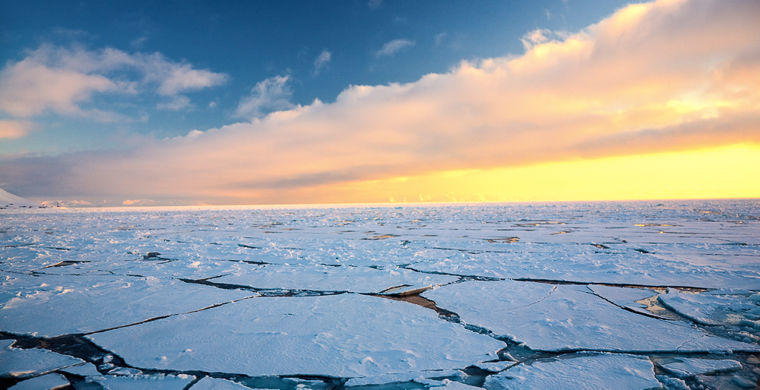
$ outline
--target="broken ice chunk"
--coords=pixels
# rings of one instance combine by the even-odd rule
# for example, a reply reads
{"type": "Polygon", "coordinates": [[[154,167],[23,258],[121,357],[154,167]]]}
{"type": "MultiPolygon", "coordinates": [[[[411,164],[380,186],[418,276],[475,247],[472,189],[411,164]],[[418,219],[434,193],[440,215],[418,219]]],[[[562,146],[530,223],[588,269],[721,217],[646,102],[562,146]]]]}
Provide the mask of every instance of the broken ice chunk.
{"type": "Polygon", "coordinates": [[[708,325],[746,325],[760,331],[760,293],[748,291],[717,290],[700,293],[692,293],[684,292],[674,289],[668,289],[667,293],[661,295],[657,298],[662,304],[681,315],[698,323],[708,325]]]}
{"type": "Polygon", "coordinates": [[[645,357],[623,354],[582,354],[575,357],[563,357],[551,360],[536,361],[530,364],[521,364],[508,369],[498,374],[487,377],[484,387],[490,390],[531,388],[540,389],[600,389],[604,388],[627,389],[639,389],[660,388],[660,384],[655,377],[652,363],[645,357]]]}
{"type": "Polygon", "coordinates": [[[9,377],[24,377],[38,375],[61,368],[83,363],[80,359],[65,355],[63,355],[41,349],[26,349],[10,348],[15,340],[0,340],[0,376],[9,377]]]}
{"type": "Polygon", "coordinates": [[[32,390],[49,389],[47,390],[63,389],[71,383],[62,375],[57,373],[51,373],[25,380],[9,388],[15,390],[32,390]]]}
{"type": "Polygon", "coordinates": [[[105,390],[127,390],[136,388],[162,390],[176,390],[184,389],[189,383],[193,381],[195,377],[189,375],[181,374],[179,375],[161,375],[139,376],[102,376],[94,378],[96,382],[100,384],[105,390]]]}
{"type": "Polygon", "coordinates": [[[728,372],[742,369],[742,365],[738,361],[727,359],[716,360],[711,359],[687,358],[680,357],[667,359],[665,362],[658,363],[659,366],[669,373],[680,378],[686,378],[698,375],[709,375],[721,372],[728,372]]]}
{"type": "Polygon", "coordinates": [[[249,389],[249,388],[238,383],[225,379],[219,378],[205,377],[191,387],[192,390],[240,390],[249,389]]]}
{"type": "Polygon", "coordinates": [[[73,366],[60,369],[58,371],[86,377],[91,376],[99,376],[100,374],[94,364],[90,363],[86,363],[73,366]]]}
{"type": "Polygon", "coordinates": [[[421,372],[417,371],[399,373],[392,373],[367,376],[350,378],[344,385],[348,387],[357,386],[375,386],[392,383],[416,382],[417,383],[426,383],[431,380],[426,378],[454,378],[463,379],[466,375],[458,370],[433,370],[421,372]]]}

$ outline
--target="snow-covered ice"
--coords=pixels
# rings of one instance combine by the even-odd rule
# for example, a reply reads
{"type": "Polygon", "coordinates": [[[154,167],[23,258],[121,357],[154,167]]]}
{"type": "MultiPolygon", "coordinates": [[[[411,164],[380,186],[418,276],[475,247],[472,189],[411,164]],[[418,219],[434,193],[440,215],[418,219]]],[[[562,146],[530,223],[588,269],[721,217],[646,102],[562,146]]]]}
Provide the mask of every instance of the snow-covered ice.
{"type": "Polygon", "coordinates": [[[228,372],[257,376],[276,375],[323,375],[337,377],[371,376],[389,372],[447,369],[465,367],[474,362],[493,359],[504,344],[490,337],[468,331],[456,324],[440,320],[434,312],[415,305],[395,302],[384,298],[345,294],[319,297],[279,298],[264,297],[251,299],[188,315],[181,315],[136,326],[86,336],[97,344],[117,354],[134,366],[187,371],[228,372]],[[135,343],[134,340],[151,340],[150,344],[135,343]]]}
{"type": "Polygon", "coordinates": [[[728,359],[711,359],[689,358],[680,357],[678,358],[672,358],[667,361],[659,363],[659,366],[668,372],[680,378],[690,377],[696,375],[705,375],[714,374],[718,372],[724,372],[741,370],[742,366],[740,362],[728,359]]]}
{"type": "Polygon", "coordinates": [[[107,390],[151,389],[160,390],[181,390],[191,383],[194,377],[187,375],[165,375],[143,376],[108,376],[97,376],[93,380],[107,390]]]}
{"type": "Polygon", "coordinates": [[[12,390],[37,390],[44,389],[53,390],[65,388],[70,385],[69,381],[62,375],[57,373],[50,373],[22,381],[11,387],[12,390]]]}
{"type": "Polygon", "coordinates": [[[0,377],[29,377],[46,373],[59,369],[83,363],[80,359],[69,356],[58,354],[47,350],[39,349],[26,349],[12,348],[13,340],[0,340],[0,377]]]}
{"type": "Polygon", "coordinates": [[[75,388],[89,385],[178,388],[228,385],[268,388],[331,388],[371,386],[405,388],[457,388],[547,383],[560,377],[541,376],[556,369],[607,387],[693,386],[697,378],[708,387],[752,386],[760,376],[760,200],[725,201],[609,202],[589,203],[297,208],[213,207],[123,209],[0,208],[0,388],[65,376],[75,388]],[[650,359],[658,365],[656,377],[615,371],[627,365],[651,367],[650,359]],[[742,369],[696,370],[695,364],[734,360],[742,369]],[[678,361],[701,373],[682,380],[673,368],[678,361]]]}
{"type": "Polygon", "coordinates": [[[193,390],[241,390],[248,389],[248,387],[232,381],[225,379],[220,378],[204,377],[193,385],[191,388],[193,390]]]}
{"type": "Polygon", "coordinates": [[[646,389],[659,388],[660,384],[655,377],[652,363],[645,357],[621,354],[617,355],[606,354],[573,356],[545,361],[536,361],[529,364],[520,364],[500,373],[486,378],[485,388],[490,390],[513,389],[600,389],[613,387],[617,389],[646,389]]]}
{"type": "Polygon", "coordinates": [[[497,281],[462,283],[428,291],[422,295],[436,302],[439,307],[457,313],[464,323],[487,329],[495,334],[526,345],[532,349],[546,351],[581,350],[636,352],[668,351],[701,352],[760,351],[760,346],[714,336],[689,324],[652,318],[623,310],[590,293],[585,286],[552,285],[541,283],[527,283],[509,281],[497,281]]]}

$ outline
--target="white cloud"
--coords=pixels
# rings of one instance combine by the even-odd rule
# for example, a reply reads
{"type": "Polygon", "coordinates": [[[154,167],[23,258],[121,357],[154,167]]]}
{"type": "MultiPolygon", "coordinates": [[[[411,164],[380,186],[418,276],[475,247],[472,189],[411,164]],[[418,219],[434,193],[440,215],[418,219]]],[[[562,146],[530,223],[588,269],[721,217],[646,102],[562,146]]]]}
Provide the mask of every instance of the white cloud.
{"type": "Polygon", "coordinates": [[[117,84],[103,76],[95,74],[87,74],[65,69],[54,69],[28,58],[19,62],[6,66],[0,73],[0,110],[14,116],[26,117],[38,114],[47,109],[66,114],[74,114],[81,111],[77,104],[83,101],[89,100],[92,94],[98,92],[117,91],[117,84]]]}
{"type": "Polygon", "coordinates": [[[31,131],[32,127],[31,123],[27,121],[9,120],[4,120],[0,119],[0,139],[11,139],[20,138],[24,136],[31,131]]]}
{"type": "Polygon", "coordinates": [[[411,40],[407,39],[396,39],[388,42],[384,44],[382,48],[375,52],[375,55],[379,57],[384,56],[391,56],[404,49],[414,46],[415,42],[411,40]]]}
{"type": "Polygon", "coordinates": [[[383,0],[368,0],[367,4],[370,9],[377,9],[382,6],[383,2],[383,0]]]}
{"type": "Polygon", "coordinates": [[[719,0],[666,0],[628,6],[600,22],[568,36],[541,34],[550,39],[533,39],[523,54],[463,63],[446,73],[425,75],[412,83],[348,87],[332,102],[293,107],[285,75],[260,81],[239,107],[240,115],[257,119],[190,134],[180,139],[157,141],[117,153],[84,153],[45,158],[5,159],[0,162],[0,182],[8,183],[24,194],[129,198],[272,202],[309,201],[317,189],[328,193],[331,183],[378,179],[452,169],[476,169],[598,156],[645,153],[760,141],[760,52],[758,48],[760,3],[754,0],[737,0],[729,7],[719,0]]]}
{"type": "Polygon", "coordinates": [[[239,104],[235,113],[236,117],[247,118],[255,118],[260,117],[270,112],[280,110],[285,110],[294,107],[290,100],[292,92],[288,84],[289,80],[289,75],[278,75],[258,82],[252,89],[250,95],[242,99],[239,104]]]}
{"type": "Polygon", "coordinates": [[[313,74],[318,75],[328,65],[331,60],[332,55],[331,52],[325,49],[318,55],[314,62],[314,67],[313,74]]]}
{"type": "MultiPolygon", "coordinates": [[[[132,94],[152,90],[163,96],[175,96],[181,93],[222,84],[226,81],[226,75],[192,67],[188,63],[170,61],[161,54],[128,53],[109,47],[98,51],[87,50],[80,47],[70,48],[43,45],[18,62],[10,62],[0,72],[0,111],[16,117],[28,117],[40,114],[47,110],[60,114],[84,116],[99,120],[108,120],[122,117],[117,114],[93,109],[82,109],[81,104],[91,101],[92,96],[97,93],[132,94]],[[126,74],[134,74],[131,80],[126,74]]],[[[186,97],[178,97],[176,101],[186,100],[186,97]]]]}

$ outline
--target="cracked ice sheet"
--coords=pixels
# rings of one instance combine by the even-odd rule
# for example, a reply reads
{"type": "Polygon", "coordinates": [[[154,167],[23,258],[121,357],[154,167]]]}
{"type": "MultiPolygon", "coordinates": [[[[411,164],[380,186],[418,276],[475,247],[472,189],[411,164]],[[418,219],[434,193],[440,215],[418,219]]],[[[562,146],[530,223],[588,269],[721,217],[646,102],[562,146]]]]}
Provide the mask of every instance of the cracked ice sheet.
{"type": "Polygon", "coordinates": [[[0,376],[9,377],[22,377],[38,375],[58,369],[84,363],[82,360],[69,356],[56,353],[41,349],[19,349],[9,347],[13,344],[14,340],[0,340],[0,376]]]}
{"type": "Polygon", "coordinates": [[[496,350],[504,347],[503,343],[487,336],[471,332],[456,324],[440,320],[435,312],[412,304],[385,299],[351,294],[330,296],[286,298],[256,298],[188,315],[177,316],[140,325],[87,336],[97,344],[119,355],[131,365],[148,368],[237,373],[254,376],[273,375],[323,375],[339,377],[371,376],[389,373],[460,368],[474,362],[494,359],[496,350]],[[150,343],[135,343],[134,340],[150,340],[150,343]]]}
{"type": "Polygon", "coordinates": [[[262,288],[301,289],[330,291],[347,291],[363,293],[378,293],[391,287],[409,285],[389,292],[396,293],[456,281],[459,277],[425,274],[405,269],[392,267],[377,269],[366,267],[334,267],[322,265],[304,265],[300,266],[280,265],[271,265],[259,266],[245,265],[233,274],[211,279],[210,282],[234,284],[262,288]]]}
{"type": "Polygon", "coordinates": [[[251,295],[251,292],[223,290],[212,287],[185,283],[178,280],[168,279],[107,276],[70,276],[48,275],[37,276],[25,275],[14,275],[13,279],[4,281],[0,295],[7,299],[0,308],[0,330],[20,334],[32,334],[36,336],[51,337],[66,334],[91,332],[142,321],[153,317],[190,311],[251,295]],[[9,298],[9,292],[16,296],[9,298]]]}
{"type": "Polygon", "coordinates": [[[421,271],[503,278],[524,278],[573,281],[591,283],[608,283],[659,286],[684,286],[718,288],[728,285],[738,288],[760,289],[760,272],[756,265],[735,267],[712,265],[708,266],[693,264],[683,261],[665,259],[633,250],[617,251],[599,250],[591,245],[546,243],[516,243],[507,253],[469,253],[458,251],[431,249],[418,253],[411,267],[421,271]]]}
{"type": "Polygon", "coordinates": [[[652,314],[645,309],[646,305],[636,302],[644,299],[653,297],[658,294],[656,291],[640,288],[635,288],[617,287],[601,285],[588,285],[589,290],[598,295],[622,307],[642,313],[652,315],[652,314]]]}
{"type": "Polygon", "coordinates": [[[661,388],[660,384],[655,377],[652,363],[645,357],[622,354],[596,354],[562,358],[546,361],[536,361],[531,364],[521,364],[508,369],[500,373],[486,378],[484,388],[491,390],[533,388],[540,389],[601,389],[605,388],[626,389],[642,389],[661,388]]]}
{"type": "Polygon", "coordinates": [[[662,294],[657,298],[663,305],[683,316],[701,324],[712,325],[728,325],[745,327],[755,331],[760,331],[760,293],[751,291],[723,290],[710,291],[699,293],[689,293],[669,288],[666,294],[662,294]]]}
{"type": "Polygon", "coordinates": [[[421,295],[436,302],[438,307],[458,313],[464,323],[488,329],[495,334],[523,343],[535,350],[551,351],[574,350],[627,351],[633,352],[668,351],[692,352],[697,351],[760,351],[760,346],[713,336],[685,323],[655,319],[623,310],[590,293],[586,286],[561,285],[557,286],[537,283],[509,281],[487,282],[477,282],[471,281],[442,287],[426,291],[421,295]]]}

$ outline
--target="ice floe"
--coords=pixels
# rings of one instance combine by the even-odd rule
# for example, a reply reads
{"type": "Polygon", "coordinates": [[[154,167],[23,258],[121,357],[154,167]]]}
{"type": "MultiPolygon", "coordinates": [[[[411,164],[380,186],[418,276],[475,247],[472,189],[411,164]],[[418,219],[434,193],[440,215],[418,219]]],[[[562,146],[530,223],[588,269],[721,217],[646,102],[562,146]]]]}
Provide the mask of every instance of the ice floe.
{"type": "Polygon", "coordinates": [[[116,353],[134,366],[164,369],[238,373],[254,376],[271,375],[322,375],[338,377],[368,376],[392,372],[446,369],[464,367],[474,362],[492,359],[504,344],[490,337],[467,331],[456,324],[440,320],[434,312],[417,306],[376,297],[345,295],[290,298],[255,298],[188,315],[181,315],[140,325],[86,336],[99,345],[116,353]],[[134,340],[152,340],[148,343],[135,343],[134,340]]]}
{"type": "Polygon", "coordinates": [[[535,388],[540,389],[598,389],[614,387],[616,389],[648,389],[661,387],[654,374],[653,366],[650,360],[645,357],[621,354],[600,354],[596,355],[587,355],[571,356],[549,360],[541,360],[515,366],[495,375],[487,377],[484,388],[491,390],[535,388]]]}
{"type": "Polygon", "coordinates": [[[58,369],[83,363],[82,360],[69,356],[58,354],[47,350],[39,349],[24,349],[12,348],[13,340],[0,340],[0,377],[24,377],[35,376],[54,371],[58,369]]]}

